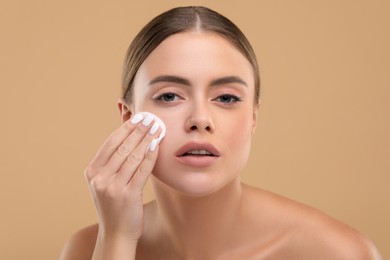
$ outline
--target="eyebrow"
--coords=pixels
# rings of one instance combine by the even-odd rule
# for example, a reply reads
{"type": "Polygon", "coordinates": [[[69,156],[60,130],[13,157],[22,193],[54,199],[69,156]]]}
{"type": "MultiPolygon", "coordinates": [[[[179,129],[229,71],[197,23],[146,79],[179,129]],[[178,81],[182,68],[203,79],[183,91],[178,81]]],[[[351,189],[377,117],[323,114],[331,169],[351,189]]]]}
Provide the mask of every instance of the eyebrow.
{"type": "MultiPolygon", "coordinates": [[[[149,82],[148,86],[158,83],[162,82],[179,84],[182,85],[187,86],[191,86],[191,85],[190,81],[184,78],[178,76],[170,75],[160,75],[162,76],[158,76],[149,82]]],[[[248,84],[238,76],[225,76],[227,77],[222,77],[214,80],[208,85],[213,86],[215,86],[233,83],[237,83],[246,86],[248,86],[248,84]]]]}
{"type": "Polygon", "coordinates": [[[220,78],[219,78],[212,81],[210,85],[211,86],[223,85],[225,84],[236,83],[241,84],[245,86],[248,86],[246,82],[239,77],[237,76],[228,76],[220,78]]]}
{"type": "Polygon", "coordinates": [[[170,75],[162,75],[160,76],[159,76],[150,81],[148,85],[150,86],[151,85],[162,82],[173,83],[179,84],[182,85],[189,86],[191,85],[190,81],[181,77],[170,75]]]}

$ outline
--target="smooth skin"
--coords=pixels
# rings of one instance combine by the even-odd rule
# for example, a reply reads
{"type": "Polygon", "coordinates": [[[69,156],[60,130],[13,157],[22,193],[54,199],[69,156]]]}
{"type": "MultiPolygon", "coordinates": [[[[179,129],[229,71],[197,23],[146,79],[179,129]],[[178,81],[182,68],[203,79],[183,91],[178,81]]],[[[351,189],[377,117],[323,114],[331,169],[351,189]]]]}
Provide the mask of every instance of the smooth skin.
{"type": "Polygon", "coordinates": [[[240,259],[348,259],[360,260],[381,259],[373,244],[357,231],[312,208],[272,193],[245,185],[240,180],[240,175],[248,160],[252,136],[256,127],[258,106],[254,99],[254,81],[251,66],[242,54],[223,38],[213,33],[200,31],[191,31],[170,36],[153,51],[139,69],[134,82],[134,104],[128,104],[122,99],[117,103],[122,116],[123,125],[106,140],[86,169],[85,174],[97,211],[99,222],[79,231],[70,238],[61,255],[61,260],[78,259],[240,259]],[[175,154],[179,148],[191,141],[210,143],[219,150],[220,156],[210,167],[191,167],[178,161],[175,154]],[[151,125],[145,126],[140,122],[134,125],[129,121],[140,111],[149,111],[160,117],[167,127],[167,134],[156,150],[145,153],[147,146],[160,133],[148,134],[151,125]],[[142,189],[148,177],[152,182],[156,196],[155,200],[142,206],[142,189]]]}

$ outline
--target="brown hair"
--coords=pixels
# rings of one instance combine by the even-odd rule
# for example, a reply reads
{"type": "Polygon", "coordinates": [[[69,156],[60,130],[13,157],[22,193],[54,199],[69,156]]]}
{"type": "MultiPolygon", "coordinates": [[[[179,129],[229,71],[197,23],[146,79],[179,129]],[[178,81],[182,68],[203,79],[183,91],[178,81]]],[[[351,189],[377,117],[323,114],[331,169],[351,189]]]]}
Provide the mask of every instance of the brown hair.
{"type": "Polygon", "coordinates": [[[136,74],[141,65],[150,54],[160,43],[173,34],[194,30],[201,30],[213,32],[224,38],[228,41],[243,54],[250,63],[253,69],[255,86],[255,103],[259,103],[260,91],[260,81],[258,63],[254,51],[246,37],[236,25],[228,19],[220,14],[208,8],[199,6],[191,6],[189,7],[178,7],[165,12],[156,17],[147,24],[136,36],[129,47],[124,64],[122,84],[122,96],[130,105],[133,100],[133,82],[136,74]]]}

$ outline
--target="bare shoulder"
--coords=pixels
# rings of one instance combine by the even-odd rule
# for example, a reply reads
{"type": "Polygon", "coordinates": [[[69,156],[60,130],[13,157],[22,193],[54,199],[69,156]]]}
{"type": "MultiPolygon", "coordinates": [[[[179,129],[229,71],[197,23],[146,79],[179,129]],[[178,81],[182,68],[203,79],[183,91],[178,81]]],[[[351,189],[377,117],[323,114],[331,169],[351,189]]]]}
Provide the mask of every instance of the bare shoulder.
{"type": "Polygon", "coordinates": [[[326,259],[335,259],[380,260],[381,258],[375,246],[370,240],[357,230],[318,211],[310,208],[306,212],[302,213],[302,221],[297,221],[297,230],[293,237],[292,245],[303,250],[301,251],[310,256],[322,255],[326,259]]]}
{"type": "Polygon", "coordinates": [[[70,237],[70,238],[66,243],[61,253],[60,260],[79,260],[88,259],[88,260],[92,259],[93,252],[95,247],[96,240],[98,232],[98,224],[95,224],[84,228],[78,231],[70,237]]]}
{"type": "Polygon", "coordinates": [[[286,235],[278,250],[275,251],[277,256],[289,256],[289,259],[335,259],[378,260],[382,259],[373,243],[357,230],[311,207],[276,194],[252,187],[246,186],[245,189],[256,210],[260,208],[255,206],[255,204],[264,205],[263,212],[255,212],[255,214],[263,214],[264,210],[268,211],[268,219],[272,220],[271,226],[279,227],[282,226],[286,235]]]}

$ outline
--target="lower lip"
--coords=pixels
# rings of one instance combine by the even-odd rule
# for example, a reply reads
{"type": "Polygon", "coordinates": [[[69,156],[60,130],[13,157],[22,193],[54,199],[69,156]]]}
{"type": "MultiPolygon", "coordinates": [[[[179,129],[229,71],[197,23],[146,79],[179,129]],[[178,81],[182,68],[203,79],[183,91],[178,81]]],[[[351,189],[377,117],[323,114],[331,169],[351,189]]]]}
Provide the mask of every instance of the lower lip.
{"type": "Polygon", "coordinates": [[[214,164],[215,164],[219,157],[213,156],[181,156],[175,158],[181,163],[187,166],[194,167],[208,167],[213,165],[214,164]]]}

